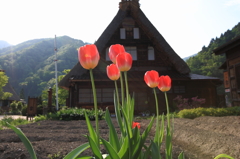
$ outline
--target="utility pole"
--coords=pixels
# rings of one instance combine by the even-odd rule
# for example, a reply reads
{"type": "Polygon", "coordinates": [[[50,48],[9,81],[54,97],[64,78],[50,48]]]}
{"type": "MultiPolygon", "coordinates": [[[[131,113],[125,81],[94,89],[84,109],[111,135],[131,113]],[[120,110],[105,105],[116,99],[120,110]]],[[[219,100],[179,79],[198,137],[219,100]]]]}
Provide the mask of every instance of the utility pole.
{"type": "Polygon", "coordinates": [[[58,112],[58,82],[57,67],[57,60],[58,62],[57,57],[57,50],[58,52],[56,45],[56,36],[55,34],[54,46],[55,58],[54,62],[55,60],[55,72],[56,86],[56,109],[58,112]]]}

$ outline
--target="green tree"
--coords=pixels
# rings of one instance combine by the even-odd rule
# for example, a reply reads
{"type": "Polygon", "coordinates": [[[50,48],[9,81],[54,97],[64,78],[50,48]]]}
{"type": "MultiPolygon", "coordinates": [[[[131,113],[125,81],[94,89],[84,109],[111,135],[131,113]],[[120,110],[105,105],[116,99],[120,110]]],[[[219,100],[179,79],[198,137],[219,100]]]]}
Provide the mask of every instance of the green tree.
{"type": "Polygon", "coordinates": [[[8,78],[5,74],[5,72],[0,72],[0,99],[2,99],[3,100],[8,98],[12,96],[12,93],[6,92],[4,92],[3,88],[8,82],[8,78]]]}
{"type": "MultiPolygon", "coordinates": [[[[58,89],[58,100],[59,106],[65,106],[66,104],[66,99],[68,96],[68,91],[60,87],[58,89]]],[[[46,89],[42,92],[42,96],[43,104],[46,105],[47,105],[48,99],[48,89],[46,89]]],[[[52,88],[52,97],[53,95],[52,100],[53,98],[52,103],[53,101],[52,105],[55,105],[56,101],[56,85],[54,84],[52,88]]],[[[70,69],[66,69],[63,71],[64,75],[62,75],[58,76],[58,82],[62,80],[69,71],[70,73],[70,69]]],[[[50,80],[55,82],[55,79],[52,79],[50,80]]]]}
{"type": "Polygon", "coordinates": [[[25,101],[25,97],[24,90],[23,87],[20,92],[20,99],[24,99],[25,101]]]}

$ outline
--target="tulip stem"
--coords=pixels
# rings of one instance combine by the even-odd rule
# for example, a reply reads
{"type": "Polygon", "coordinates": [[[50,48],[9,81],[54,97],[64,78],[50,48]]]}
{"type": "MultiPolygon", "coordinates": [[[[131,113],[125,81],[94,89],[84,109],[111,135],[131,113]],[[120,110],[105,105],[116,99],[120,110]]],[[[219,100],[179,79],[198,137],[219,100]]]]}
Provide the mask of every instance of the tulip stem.
{"type": "Polygon", "coordinates": [[[117,85],[117,81],[114,81],[115,85],[116,92],[117,100],[117,104],[119,107],[119,101],[120,103],[119,98],[118,89],[117,85]]]}
{"type": "Polygon", "coordinates": [[[167,124],[169,125],[167,125],[166,144],[166,158],[167,158],[171,159],[172,157],[172,143],[171,145],[172,141],[172,134],[170,126],[170,119],[169,108],[167,94],[168,93],[164,92],[166,104],[167,110],[167,124]]]}
{"type": "Polygon", "coordinates": [[[164,92],[166,104],[167,112],[167,118],[168,126],[170,129],[170,119],[169,108],[168,101],[167,94],[168,93],[164,92]]]}
{"type": "Polygon", "coordinates": [[[122,104],[122,107],[124,107],[124,92],[123,81],[122,72],[120,72],[120,76],[121,88],[122,104]]]}
{"type": "Polygon", "coordinates": [[[156,108],[156,131],[154,141],[158,144],[156,145],[160,146],[159,139],[159,112],[158,105],[158,101],[156,93],[156,89],[154,87],[153,89],[155,98],[156,108]]]}
{"type": "Polygon", "coordinates": [[[126,91],[127,103],[129,102],[129,93],[128,84],[127,75],[127,71],[125,71],[124,74],[125,79],[126,91]]]}
{"type": "Polygon", "coordinates": [[[114,81],[115,85],[117,100],[117,103],[115,103],[115,112],[118,123],[120,127],[121,131],[125,137],[125,134],[123,126],[123,122],[121,117],[120,106],[119,96],[118,92],[117,81],[114,81]]]}
{"type": "Polygon", "coordinates": [[[129,94],[128,82],[127,77],[127,71],[125,71],[124,74],[125,80],[126,94],[126,101],[127,109],[126,107],[127,113],[126,111],[128,118],[129,122],[131,123],[133,119],[133,115],[134,114],[130,113],[134,111],[131,109],[134,109],[130,103],[129,98],[130,95],[129,94]]]}
{"type": "Polygon", "coordinates": [[[99,138],[99,131],[98,118],[98,114],[97,101],[96,90],[94,80],[92,69],[90,69],[90,75],[92,87],[94,100],[94,105],[95,115],[96,127],[97,139],[97,143],[98,147],[100,147],[99,138]]]}

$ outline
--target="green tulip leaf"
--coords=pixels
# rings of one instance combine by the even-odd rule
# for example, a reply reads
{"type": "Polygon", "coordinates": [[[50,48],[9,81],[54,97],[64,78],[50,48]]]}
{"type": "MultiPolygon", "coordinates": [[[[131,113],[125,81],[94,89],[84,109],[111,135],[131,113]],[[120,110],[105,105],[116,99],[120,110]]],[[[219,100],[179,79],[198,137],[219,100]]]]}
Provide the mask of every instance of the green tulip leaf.
{"type": "Polygon", "coordinates": [[[116,130],[113,124],[108,110],[107,109],[106,114],[105,118],[106,116],[106,121],[108,125],[110,133],[109,131],[109,141],[110,143],[117,152],[120,150],[120,145],[116,130]]]}
{"type": "Polygon", "coordinates": [[[15,128],[17,127],[13,126],[6,122],[6,123],[18,136],[21,140],[28,151],[32,159],[37,159],[36,153],[35,152],[31,143],[21,130],[20,128],[15,128]]]}
{"type": "Polygon", "coordinates": [[[113,159],[120,159],[119,155],[117,153],[113,147],[112,148],[112,144],[111,146],[107,141],[102,138],[101,139],[101,140],[106,149],[109,154],[109,156],[113,159]]]}
{"type": "Polygon", "coordinates": [[[92,126],[87,114],[86,113],[85,111],[85,117],[88,129],[89,133],[89,135],[93,140],[95,143],[99,143],[99,141],[97,141],[98,139],[97,135],[94,129],[93,130],[93,126],[92,126]]]}
{"type": "Polygon", "coordinates": [[[128,149],[129,144],[129,140],[127,137],[122,140],[124,140],[121,148],[119,152],[118,153],[119,157],[122,159],[124,159],[128,157],[129,151],[129,147],[128,149]]]}
{"type": "Polygon", "coordinates": [[[97,145],[94,141],[90,136],[87,136],[90,146],[94,155],[96,159],[103,159],[101,152],[97,145]]]}
{"type": "Polygon", "coordinates": [[[157,144],[152,141],[151,146],[151,150],[152,152],[151,157],[154,159],[161,159],[161,157],[159,149],[157,144]]]}
{"type": "Polygon", "coordinates": [[[178,157],[178,159],[185,159],[184,154],[185,153],[181,152],[178,157]]]}
{"type": "Polygon", "coordinates": [[[133,158],[137,158],[137,157],[140,153],[142,149],[140,147],[143,147],[146,139],[152,127],[154,119],[154,118],[153,116],[148,126],[144,132],[143,133],[141,137],[141,140],[139,141],[141,141],[139,145],[139,147],[138,149],[134,149],[135,151],[133,153],[133,158]]]}
{"type": "MultiPolygon", "coordinates": [[[[72,159],[77,157],[78,156],[84,151],[90,147],[89,143],[84,143],[86,144],[83,144],[80,146],[76,148],[69,153],[63,158],[65,159],[72,159]]],[[[91,156],[82,156],[85,157],[90,157],[91,159],[91,156]]],[[[84,159],[86,158],[82,158],[80,159],[84,159]]]]}
{"type": "Polygon", "coordinates": [[[223,158],[221,157],[223,157],[231,159],[235,159],[234,158],[228,155],[225,154],[221,154],[217,156],[213,159],[223,158]]]}

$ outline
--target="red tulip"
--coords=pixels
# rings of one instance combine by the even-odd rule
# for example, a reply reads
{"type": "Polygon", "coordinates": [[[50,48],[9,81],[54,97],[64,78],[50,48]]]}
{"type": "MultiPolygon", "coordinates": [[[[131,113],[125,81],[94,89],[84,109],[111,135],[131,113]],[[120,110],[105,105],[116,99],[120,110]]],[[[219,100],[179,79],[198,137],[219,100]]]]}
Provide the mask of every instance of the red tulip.
{"type": "Polygon", "coordinates": [[[91,44],[87,45],[86,45],[79,48],[78,53],[78,57],[79,61],[83,68],[88,69],[94,69],[98,64],[100,58],[99,53],[96,46],[97,45],[91,44]]]}
{"type": "Polygon", "coordinates": [[[154,88],[158,86],[159,82],[159,73],[157,71],[153,70],[149,71],[147,71],[144,76],[144,80],[149,87],[154,88]]]}
{"type": "Polygon", "coordinates": [[[107,74],[109,78],[109,79],[114,80],[118,80],[120,76],[120,72],[118,68],[115,64],[110,64],[112,65],[107,66],[106,70],[107,68],[107,74]]]}
{"type": "Polygon", "coordinates": [[[130,54],[126,52],[122,53],[121,53],[117,55],[116,60],[116,64],[119,69],[119,70],[123,72],[124,71],[129,71],[131,69],[132,65],[132,58],[131,54],[130,54]]]}
{"type": "Polygon", "coordinates": [[[109,57],[111,61],[115,64],[116,62],[116,58],[118,54],[126,52],[125,51],[125,50],[123,46],[119,44],[114,44],[116,45],[111,45],[109,49],[109,57]]]}
{"type": "Polygon", "coordinates": [[[140,123],[136,122],[133,122],[132,127],[133,128],[138,127],[136,128],[140,129],[140,123]]]}
{"type": "Polygon", "coordinates": [[[160,76],[159,79],[159,83],[158,88],[163,92],[169,91],[171,88],[171,78],[168,76],[160,76]]]}

